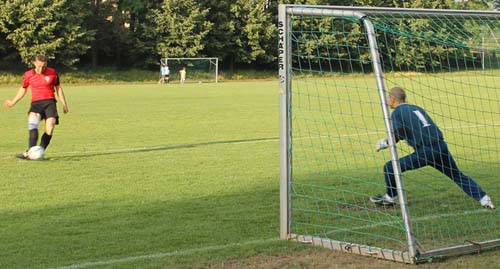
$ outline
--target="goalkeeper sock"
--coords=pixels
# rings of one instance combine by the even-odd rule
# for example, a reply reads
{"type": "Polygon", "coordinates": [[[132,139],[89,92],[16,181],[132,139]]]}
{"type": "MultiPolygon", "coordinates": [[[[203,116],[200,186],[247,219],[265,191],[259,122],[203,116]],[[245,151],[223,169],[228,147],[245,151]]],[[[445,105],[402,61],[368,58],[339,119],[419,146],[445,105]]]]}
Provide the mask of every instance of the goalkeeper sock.
{"type": "Polygon", "coordinates": [[[47,148],[50,143],[52,136],[53,135],[49,135],[46,133],[45,132],[42,136],[40,146],[44,148],[45,149],[47,148]]]}
{"type": "Polygon", "coordinates": [[[36,146],[38,139],[38,129],[33,129],[29,130],[29,148],[36,146]]]}

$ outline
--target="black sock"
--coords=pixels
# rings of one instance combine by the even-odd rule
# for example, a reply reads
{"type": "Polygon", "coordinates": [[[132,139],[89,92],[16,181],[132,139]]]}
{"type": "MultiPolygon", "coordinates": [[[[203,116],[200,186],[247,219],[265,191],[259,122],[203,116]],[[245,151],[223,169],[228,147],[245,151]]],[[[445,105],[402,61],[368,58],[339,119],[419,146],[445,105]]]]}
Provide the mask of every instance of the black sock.
{"type": "Polygon", "coordinates": [[[29,148],[36,146],[38,139],[38,129],[31,129],[33,130],[29,130],[29,148]]]}
{"type": "Polygon", "coordinates": [[[44,148],[45,149],[47,148],[50,143],[50,141],[52,137],[52,135],[47,135],[49,134],[45,133],[42,136],[40,146],[44,148]]]}

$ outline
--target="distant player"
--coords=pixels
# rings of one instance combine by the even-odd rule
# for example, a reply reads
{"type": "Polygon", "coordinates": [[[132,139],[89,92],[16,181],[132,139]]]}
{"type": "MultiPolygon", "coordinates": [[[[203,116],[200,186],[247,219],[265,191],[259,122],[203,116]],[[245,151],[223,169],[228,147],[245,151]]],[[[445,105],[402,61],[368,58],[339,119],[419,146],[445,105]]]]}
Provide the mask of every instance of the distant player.
{"type": "MultiPolygon", "coordinates": [[[[45,55],[38,54],[35,58],[34,63],[34,68],[27,71],[24,74],[22,87],[20,87],[15,97],[11,100],[7,100],[3,103],[6,107],[11,108],[23,98],[29,87],[31,90],[31,105],[28,114],[28,122],[29,136],[28,149],[36,145],[38,140],[38,127],[41,120],[45,120],[45,131],[41,138],[40,146],[46,149],[50,143],[55,126],[59,123],[59,117],[57,111],[55,94],[62,104],[64,113],[69,112],[64,93],[60,84],[58,75],[54,69],[47,66],[47,60],[45,55]]],[[[28,159],[27,151],[16,155],[16,157],[23,159],[28,159]]]]}
{"type": "Polygon", "coordinates": [[[161,75],[160,82],[163,83],[169,83],[169,77],[170,71],[167,63],[164,63],[162,62],[160,70],[161,75]]]}
{"type": "MultiPolygon", "coordinates": [[[[388,98],[389,105],[393,110],[391,117],[396,143],[401,140],[405,140],[415,151],[411,154],[400,158],[401,172],[412,170],[429,165],[436,169],[450,178],[467,194],[474,199],[480,202],[481,206],[490,209],[496,209],[490,198],[474,180],[460,171],[445,142],[442,133],[438,127],[424,110],[418,106],[406,103],[406,93],[401,87],[395,87],[390,90],[388,98]]],[[[395,179],[391,160],[384,165],[384,173],[387,191],[384,195],[379,195],[370,197],[370,201],[377,204],[386,205],[391,205],[395,204],[397,194],[395,179]]],[[[388,139],[380,139],[376,147],[377,151],[388,148],[388,139]]]]}
{"type": "Polygon", "coordinates": [[[186,77],[186,68],[183,66],[179,72],[180,74],[180,83],[183,84],[185,83],[186,77]]]}

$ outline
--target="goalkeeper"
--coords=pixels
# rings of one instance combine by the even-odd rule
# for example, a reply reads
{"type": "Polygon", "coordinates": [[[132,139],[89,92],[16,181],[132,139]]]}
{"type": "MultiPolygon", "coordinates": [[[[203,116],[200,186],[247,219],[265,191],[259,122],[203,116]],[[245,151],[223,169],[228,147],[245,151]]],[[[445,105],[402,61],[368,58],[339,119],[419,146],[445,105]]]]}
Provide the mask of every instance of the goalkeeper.
{"type": "MultiPolygon", "coordinates": [[[[496,209],[490,198],[474,180],[460,171],[445,142],[442,133],[424,109],[414,105],[406,103],[406,95],[404,90],[399,87],[394,87],[389,91],[388,102],[389,106],[394,110],[391,115],[393,130],[396,144],[399,140],[404,140],[416,151],[399,159],[401,172],[412,170],[429,165],[436,169],[450,178],[467,194],[474,199],[480,202],[481,206],[490,209],[496,209]]],[[[376,204],[385,205],[391,205],[395,204],[397,194],[392,162],[390,161],[384,165],[384,173],[387,190],[386,194],[374,196],[370,197],[370,201],[376,204]]],[[[380,139],[377,143],[376,147],[377,151],[388,148],[388,139],[380,139]]]]}

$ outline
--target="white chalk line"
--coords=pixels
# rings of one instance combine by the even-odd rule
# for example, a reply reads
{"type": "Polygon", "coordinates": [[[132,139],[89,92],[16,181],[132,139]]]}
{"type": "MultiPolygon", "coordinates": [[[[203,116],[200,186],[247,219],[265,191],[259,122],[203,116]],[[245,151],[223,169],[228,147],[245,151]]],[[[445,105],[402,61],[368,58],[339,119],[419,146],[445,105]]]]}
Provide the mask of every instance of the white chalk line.
{"type": "MultiPolygon", "coordinates": [[[[122,263],[134,262],[140,260],[158,259],[162,258],[193,254],[203,252],[221,250],[229,248],[268,243],[279,241],[278,237],[270,239],[249,241],[241,243],[236,243],[198,248],[182,250],[164,253],[159,253],[136,256],[131,256],[123,258],[99,261],[81,263],[67,266],[53,267],[53,269],[77,269],[105,265],[112,265],[122,263]]],[[[490,210],[484,209],[477,209],[479,210],[466,211],[459,213],[452,213],[432,215],[413,219],[416,222],[425,221],[442,218],[476,214],[490,212],[490,210]]],[[[361,226],[329,231],[326,234],[341,232],[349,232],[349,231],[366,229],[396,224],[401,222],[403,220],[399,220],[395,221],[391,221],[361,226]]]]}
{"type": "Polygon", "coordinates": [[[86,268],[95,266],[108,265],[116,265],[114,264],[133,262],[140,260],[160,259],[161,258],[171,257],[183,255],[188,255],[197,253],[213,251],[220,250],[237,247],[252,245],[264,244],[274,242],[280,240],[277,238],[273,238],[271,239],[257,240],[244,242],[240,243],[236,243],[198,248],[182,250],[170,252],[162,253],[149,254],[137,256],[131,256],[123,258],[117,259],[106,260],[100,261],[88,262],[66,266],[56,267],[52,267],[52,269],[75,269],[86,268]]]}

